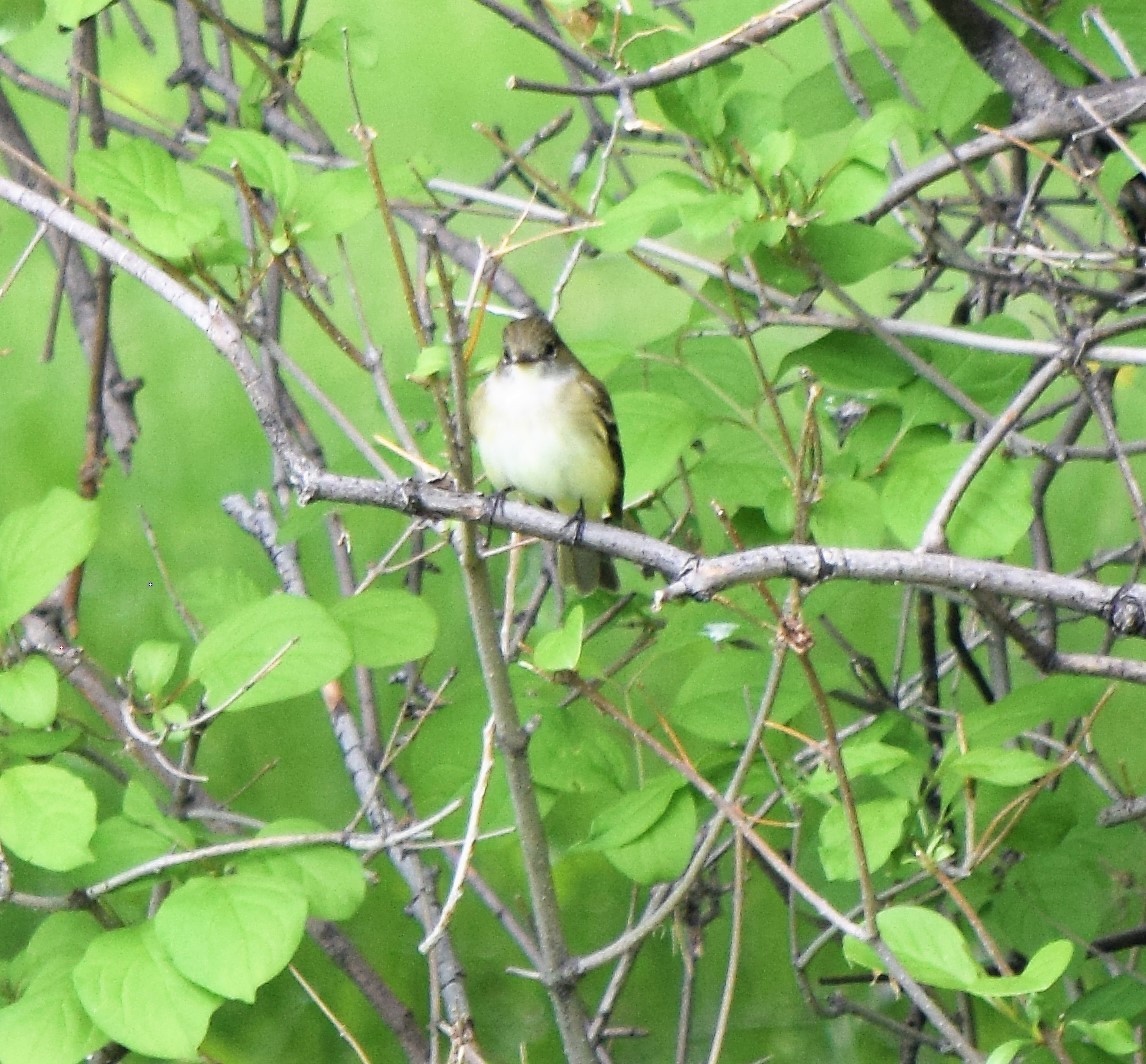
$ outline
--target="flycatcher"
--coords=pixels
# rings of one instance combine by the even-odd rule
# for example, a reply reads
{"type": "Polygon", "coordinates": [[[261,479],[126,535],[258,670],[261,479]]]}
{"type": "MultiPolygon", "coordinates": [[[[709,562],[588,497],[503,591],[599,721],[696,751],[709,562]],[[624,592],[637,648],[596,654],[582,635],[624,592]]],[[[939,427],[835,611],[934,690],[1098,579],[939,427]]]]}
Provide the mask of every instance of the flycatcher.
{"type": "MultiPolygon", "coordinates": [[[[606,387],[584,368],[544,317],[535,315],[507,324],[503,336],[503,356],[495,369],[475,391],[471,401],[471,426],[485,472],[496,491],[515,489],[568,515],[620,523],[622,513],[624,462],[612,406],[606,387]]],[[[587,595],[600,585],[615,591],[619,583],[612,560],[587,549],[558,545],[558,578],[587,595]]]]}

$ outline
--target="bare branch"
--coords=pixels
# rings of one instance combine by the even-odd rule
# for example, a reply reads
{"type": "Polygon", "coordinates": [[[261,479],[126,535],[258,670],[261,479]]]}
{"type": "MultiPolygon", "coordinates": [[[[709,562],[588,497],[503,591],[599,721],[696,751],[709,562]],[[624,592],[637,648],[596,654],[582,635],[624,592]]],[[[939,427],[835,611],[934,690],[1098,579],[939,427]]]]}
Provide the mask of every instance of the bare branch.
{"type": "MultiPolygon", "coordinates": [[[[597,84],[565,85],[544,84],[515,77],[510,80],[511,88],[549,93],[573,95],[602,95],[627,96],[681,79],[723,62],[753,47],[772,39],[827,6],[830,0],[786,0],[766,14],[756,16],[724,35],[640,73],[603,80],[597,84]]],[[[491,7],[498,0],[478,0],[491,7]]],[[[601,74],[597,68],[587,72],[601,74]]]]}

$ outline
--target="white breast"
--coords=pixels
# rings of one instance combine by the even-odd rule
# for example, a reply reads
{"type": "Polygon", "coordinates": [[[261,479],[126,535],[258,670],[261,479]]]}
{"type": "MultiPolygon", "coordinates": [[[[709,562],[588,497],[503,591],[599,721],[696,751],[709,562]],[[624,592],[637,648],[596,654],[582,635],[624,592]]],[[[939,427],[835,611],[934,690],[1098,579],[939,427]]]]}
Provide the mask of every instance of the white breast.
{"type": "Polygon", "coordinates": [[[483,384],[484,402],[474,428],[481,461],[492,484],[499,490],[514,488],[534,498],[551,500],[564,512],[574,512],[582,503],[588,516],[599,517],[607,506],[615,486],[612,458],[589,413],[592,407],[576,389],[574,375],[537,364],[501,367],[483,384]]]}

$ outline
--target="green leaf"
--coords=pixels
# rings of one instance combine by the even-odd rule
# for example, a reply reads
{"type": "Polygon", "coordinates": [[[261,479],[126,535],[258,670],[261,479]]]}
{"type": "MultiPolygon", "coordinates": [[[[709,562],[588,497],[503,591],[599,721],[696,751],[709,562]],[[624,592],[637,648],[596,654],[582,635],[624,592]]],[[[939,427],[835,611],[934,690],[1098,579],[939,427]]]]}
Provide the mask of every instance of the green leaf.
{"type": "Polygon", "coordinates": [[[23,995],[14,1003],[0,1010],[0,1064],[76,1064],[110,1040],[95,1024],[84,1009],[74,988],[70,972],[63,972],[51,981],[43,980],[34,991],[23,995]]]}
{"type": "Polygon", "coordinates": [[[907,137],[914,144],[914,127],[918,114],[902,102],[897,100],[886,104],[860,125],[848,143],[847,154],[850,158],[864,162],[870,166],[881,170],[888,165],[892,143],[907,137]]]}
{"type": "MultiPolygon", "coordinates": [[[[92,837],[90,845],[95,860],[84,866],[77,877],[81,885],[89,885],[150,861],[175,849],[187,851],[195,844],[195,836],[190,826],[163,813],[143,784],[136,780],[130,780],[125,790],[122,805],[123,815],[114,815],[101,820],[92,837]]],[[[150,890],[154,883],[154,877],[146,877],[131,885],[150,890]]]]}
{"type": "Polygon", "coordinates": [[[263,105],[267,103],[271,87],[269,78],[259,68],[252,68],[246,80],[242,83],[239,101],[239,119],[241,127],[260,132],[263,124],[263,105]]]}
{"type": "Polygon", "coordinates": [[[625,795],[604,810],[594,819],[589,840],[583,845],[587,848],[601,850],[621,846],[633,841],[645,833],[663,816],[676,792],[687,786],[686,782],[676,776],[664,775],[656,778],[640,790],[625,795]]]}
{"type": "Polygon", "coordinates": [[[861,392],[896,388],[914,379],[914,373],[905,363],[889,351],[886,345],[876,338],[865,334],[842,332],[832,332],[784,356],[779,373],[781,377],[797,365],[807,368],[828,386],[851,392],[861,392]]]}
{"type": "MultiPolygon", "coordinates": [[[[1031,365],[1027,359],[1000,356],[994,353],[935,342],[918,345],[933,367],[964,394],[990,410],[1002,409],[1030,375],[1031,365]]],[[[915,423],[967,421],[968,415],[921,377],[900,392],[904,410],[915,423]]],[[[1000,315],[994,315],[967,327],[968,332],[1007,339],[1030,339],[1030,331],[1020,321],[1000,315]]]]}
{"type": "Polygon", "coordinates": [[[600,727],[587,727],[566,710],[551,710],[541,712],[541,725],[532,737],[529,750],[530,764],[535,781],[542,787],[562,793],[579,793],[603,790],[619,790],[628,785],[631,777],[627,755],[616,735],[600,727]]]}
{"type": "Polygon", "coordinates": [[[1129,1023],[1121,1019],[1093,1023],[1079,1020],[1070,1021],[1068,1025],[1070,1029],[1079,1033],[1089,1042],[1109,1054],[1129,1056],[1139,1050],[1140,1043],[1129,1023]]]}
{"type": "Polygon", "coordinates": [[[758,544],[780,542],[789,537],[794,527],[795,509],[791,486],[783,473],[770,483],[760,474],[768,465],[751,466],[748,462],[721,462],[709,461],[704,466],[704,475],[694,479],[693,485],[704,489],[704,496],[714,500],[730,511],[735,511],[734,523],[744,535],[754,534],[761,537],[758,544]]]}
{"type": "Polygon", "coordinates": [[[957,132],[969,122],[995,88],[994,84],[968,55],[965,48],[938,17],[926,19],[913,36],[911,47],[906,52],[900,70],[934,126],[949,134],[957,132]]]}
{"type": "Polygon", "coordinates": [[[337,601],[330,609],[331,614],[348,636],[356,665],[372,668],[385,668],[426,657],[433,650],[438,634],[437,616],[424,598],[396,589],[371,590],[337,601]]]}
{"type": "Polygon", "coordinates": [[[0,46],[30,30],[42,20],[45,12],[45,0],[6,0],[0,10],[0,46]]]}
{"type": "Polygon", "coordinates": [[[603,224],[586,232],[586,238],[602,251],[625,251],[647,235],[662,236],[680,226],[680,206],[701,202],[712,193],[694,178],[680,173],[671,172],[661,174],[642,184],[622,201],[605,212],[603,216],[603,224]]]}
{"type": "Polygon", "coordinates": [[[1001,977],[981,976],[965,988],[968,992],[984,998],[1033,994],[1045,991],[1061,978],[1070,963],[1073,953],[1073,945],[1067,940],[1056,940],[1045,945],[1032,957],[1021,974],[1001,977]]]}
{"type": "MultiPolygon", "coordinates": [[[[910,804],[902,798],[883,798],[857,803],[856,812],[869,871],[876,871],[885,864],[902,837],[905,823],[910,813],[910,804]]],[[[859,875],[852,839],[842,805],[833,805],[825,814],[819,826],[818,849],[820,860],[826,877],[831,880],[857,880],[859,875]]]]}
{"type": "Polygon", "coordinates": [[[792,295],[799,295],[809,290],[815,282],[807,267],[794,261],[791,254],[782,247],[771,247],[762,242],[752,250],[753,262],[760,274],[769,278],[769,283],[782,291],[792,295]]]}
{"type": "Polygon", "coordinates": [[[147,826],[158,826],[166,819],[155,800],[145,786],[137,780],[129,780],[124,792],[122,810],[125,816],[139,824],[147,826]]]}
{"type": "Polygon", "coordinates": [[[897,231],[873,227],[850,221],[845,221],[837,224],[816,224],[806,227],[801,233],[801,240],[811,256],[830,278],[841,284],[848,285],[861,280],[913,253],[915,247],[897,231]]]}
{"type": "Polygon", "coordinates": [[[696,437],[701,422],[695,410],[677,397],[663,393],[641,391],[620,393],[612,398],[626,460],[625,497],[630,501],[661,487],[672,475],[679,460],[696,437]]]}
{"type": "Polygon", "coordinates": [[[1002,786],[1022,786],[1047,774],[1054,767],[1050,762],[1030,752],[1021,750],[981,748],[964,753],[945,760],[942,766],[942,772],[966,779],[972,778],[1002,786]]]}
{"type": "Polygon", "coordinates": [[[733,242],[735,250],[742,254],[753,254],[760,248],[773,248],[780,244],[789,230],[789,223],[786,217],[758,219],[748,222],[738,227],[733,234],[733,242]]]}
{"type": "Polygon", "coordinates": [[[695,802],[691,793],[683,791],[674,794],[662,818],[642,837],[626,845],[604,850],[604,856],[617,870],[634,882],[644,885],[650,885],[675,879],[687,866],[694,846],[697,827],[695,802]]]}
{"type": "Polygon", "coordinates": [[[212,236],[221,224],[221,214],[216,208],[188,195],[184,188],[177,163],[161,148],[143,139],[132,139],[102,150],[87,150],[77,153],[75,163],[77,174],[88,192],[103,197],[118,212],[126,216],[135,236],[143,246],[161,256],[176,260],[188,258],[196,244],[212,236]]]}
{"type": "Polygon", "coordinates": [[[1095,25],[1087,16],[1096,10],[1100,11],[1105,25],[1110,27],[1131,56],[1140,56],[1146,52],[1146,27],[1143,23],[1141,6],[1134,0],[1104,0],[1099,8],[1090,0],[1063,0],[1059,4],[1046,6],[1041,20],[1048,26],[1063,33],[1074,48],[1100,65],[1111,62],[1113,40],[1106,28],[1097,33],[1095,25]]]}
{"type": "MultiPolygon", "coordinates": [[[[735,142],[751,153],[755,151],[762,140],[778,131],[783,123],[779,103],[774,96],[762,92],[742,91],[734,93],[726,99],[723,105],[724,127],[721,136],[721,142],[730,145],[735,142]]],[[[794,152],[795,137],[789,134],[794,152]]]]}
{"type": "Polygon", "coordinates": [[[0,671],[0,713],[24,727],[38,729],[48,727],[56,718],[59,690],[59,679],[55,669],[43,657],[33,656],[18,662],[9,669],[0,671]]]}
{"type": "Polygon", "coordinates": [[[197,569],[179,583],[179,595],[186,607],[199,623],[209,630],[214,628],[243,608],[262,601],[264,593],[244,571],[219,568],[197,569]]]}
{"type": "MultiPolygon", "coordinates": [[[[954,553],[979,558],[1008,555],[1026,532],[1033,518],[1026,464],[992,456],[974,479],[957,506],[947,529],[948,544],[954,553]]],[[[974,445],[952,443],[918,450],[894,460],[882,494],[883,515],[887,525],[904,545],[912,548],[917,545],[939,499],[970,453],[974,445]]]]}
{"type": "Polygon", "coordinates": [[[55,487],[38,503],[11,512],[0,524],[0,630],[7,628],[46,597],[92,549],[98,532],[98,511],[95,503],[83,500],[70,491],[55,487]]]}
{"type": "Polygon", "coordinates": [[[871,485],[863,481],[826,477],[821,495],[812,508],[810,525],[817,543],[822,546],[880,547],[884,539],[884,525],[879,506],[879,495],[871,485]]]}
{"type": "Polygon", "coordinates": [[[223,997],[253,1003],[256,990],[284,968],[294,954],[303,935],[307,913],[306,902],[298,887],[280,878],[262,874],[243,872],[220,878],[194,878],[175,890],[163,903],[155,917],[155,931],[174,967],[189,980],[223,997]]]}
{"type": "Polygon", "coordinates": [[[281,212],[287,211],[294,203],[299,185],[299,179],[296,167],[280,144],[268,135],[248,129],[234,129],[214,128],[209,144],[200,153],[196,161],[200,166],[212,166],[229,173],[237,164],[248,186],[274,200],[281,212]]]}
{"type": "MultiPolygon", "coordinates": [[[[90,841],[93,859],[72,875],[77,886],[88,886],[172,852],[172,838],[148,826],[142,825],[122,815],[112,815],[100,820],[90,841]]],[[[155,884],[155,877],[145,877],[122,889],[128,890],[135,889],[150,890],[155,884]]]]}
{"type": "Polygon", "coordinates": [[[377,33],[367,25],[354,19],[336,16],[329,19],[303,41],[305,47],[315,53],[343,65],[348,47],[352,67],[372,70],[377,64],[380,54],[380,42],[377,33]]]}
{"type": "Polygon", "coordinates": [[[777,448],[767,446],[758,434],[739,425],[723,424],[703,432],[703,454],[689,472],[698,497],[716,500],[730,512],[741,506],[756,506],[765,508],[772,519],[778,509],[786,515],[794,512],[790,503],[783,500],[776,495],[791,497],[791,488],[777,448]]]}
{"type": "Polygon", "coordinates": [[[84,782],[66,770],[52,765],[28,764],[10,768],[0,776],[0,842],[25,861],[53,871],[67,871],[93,859],[88,846],[96,825],[96,799],[84,782]]]}
{"type": "MultiPolygon", "coordinates": [[[[283,850],[254,853],[241,864],[244,870],[259,872],[294,887],[305,899],[309,912],[320,919],[333,920],[346,920],[357,911],[365,897],[366,879],[361,862],[355,854],[337,845],[301,846],[283,850]]],[[[301,819],[286,819],[272,822],[259,831],[257,837],[273,837],[296,834],[320,832],[326,829],[318,823],[301,819]]]]}
{"type": "Polygon", "coordinates": [[[228,707],[235,710],[276,702],[314,691],[343,671],[352,661],[350,640],[322,607],[305,597],[276,594],[239,612],[209,632],[192,656],[188,677],[201,681],[207,690],[207,703],[214,708],[223,704],[248,684],[281,653],[286,651],[273,669],[228,707]]]}
{"type": "Polygon", "coordinates": [[[66,971],[70,982],[70,971],[83,955],[90,943],[102,933],[102,929],[91,913],[65,911],[49,914],[36,929],[25,947],[12,961],[7,974],[7,982],[21,993],[34,989],[42,978],[54,979],[60,970],[66,971]]]}
{"type": "Polygon", "coordinates": [[[739,193],[714,192],[697,202],[683,205],[679,210],[681,222],[689,236],[697,240],[708,240],[723,233],[727,233],[740,223],[752,220],[760,210],[759,194],[753,186],[749,186],[739,193]]]}
{"type": "MultiPolygon", "coordinates": [[[[787,94],[783,102],[783,113],[786,123],[791,126],[799,138],[806,140],[826,132],[840,129],[857,122],[856,110],[843,91],[835,63],[827,62],[797,83],[787,94]]],[[[848,54],[846,61],[858,83],[862,85],[869,103],[874,105],[899,94],[881,66],[878,57],[868,49],[848,54]]]]}
{"type": "MultiPolygon", "coordinates": [[[[69,29],[74,29],[82,21],[110,6],[113,0],[47,0],[48,9],[53,19],[59,26],[69,29]]],[[[10,0],[3,0],[6,5],[10,0]]]]}
{"type": "Polygon", "coordinates": [[[751,153],[752,160],[760,173],[773,178],[779,176],[784,169],[795,158],[799,142],[795,132],[786,129],[767,132],[755,146],[751,153]]]}
{"type": "Polygon", "coordinates": [[[190,714],[185,706],[177,702],[165,704],[156,714],[157,720],[160,726],[172,728],[171,734],[167,735],[165,741],[171,743],[180,744],[186,741],[188,737],[187,725],[190,720],[190,714]]]}
{"type": "Polygon", "coordinates": [[[253,258],[253,253],[240,241],[230,235],[221,227],[195,246],[196,263],[208,267],[222,266],[254,269],[258,267],[253,258]]]}
{"type": "Polygon", "coordinates": [[[142,783],[137,780],[130,780],[124,792],[122,810],[125,817],[138,824],[153,829],[171,843],[185,849],[191,847],[194,842],[194,836],[187,822],[174,819],[163,812],[152,795],[142,783]]]}
{"type": "MultiPolygon", "coordinates": [[[[841,752],[847,777],[852,780],[867,776],[879,777],[893,771],[911,760],[911,756],[906,750],[879,742],[853,742],[845,745],[841,752]]],[[[821,795],[833,792],[839,786],[835,773],[825,765],[820,764],[804,786],[807,793],[821,795]]]]}
{"type": "Polygon", "coordinates": [[[569,612],[562,626],[545,634],[538,642],[533,656],[534,664],[540,669],[551,672],[576,668],[581,653],[584,624],[584,607],[576,604],[569,612]]]}
{"type": "Polygon", "coordinates": [[[590,840],[583,844],[584,848],[602,852],[611,864],[633,881],[647,885],[672,879],[682,871],[691,856],[696,828],[696,815],[693,797],[682,780],[667,776],[658,778],[641,790],[623,797],[594,819],[590,840]]]}
{"type": "Polygon", "coordinates": [[[419,350],[413,371],[409,374],[409,379],[418,384],[426,384],[435,377],[446,373],[449,369],[451,358],[451,352],[449,347],[445,345],[431,345],[419,350]]]}
{"type": "Polygon", "coordinates": [[[1126,150],[1112,153],[1104,160],[1098,182],[1099,189],[1109,203],[1116,204],[1124,184],[1140,172],[1135,163],[1131,161],[1131,155],[1141,160],[1146,152],[1146,130],[1140,130],[1126,140],[1126,150]]]}
{"type": "Polygon", "coordinates": [[[734,64],[726,63],[718,67],[708,67],[686,78],[675,80],[655,88],[654,95],[664,115],[678,130],[707,144],[712,144],[723,131],[724,115],[722,104],[726,86],[737,76],[738,69],[734,64]]]}
{"type": "MultiPolygon", "coordinates": [[[[326,238],[345,232],[376,209],[377,201],[375,191],[368,175],[362,167],[302,175],[290,221],[293,234],[301,241],[326,238]]],[[[387,188],[388,194],[393,195],[392,189],[387,188]]]]}
{"type": "Polygon", "coordinates": [[[886,192],[889,180],[884,172],[863,162],[855,161],[846,164],[837,172],[814,200],[813,211],[819,224],[829,226],[855,218],[877,204],[886,192]]]}
{"type": "MultiPolygon", "coordinates": [[[[577,357],[594,375],[603,380],[607,378],[620,367],[627,364],[631,366],[634,361],[633,351],[629,345],[613,340],[592,340],[579,338],[576,343],[577,357]]],[[[491,368],[499,356],[495,352],[491,368]]]]}
{"type": "Polygon", "coordinates": [[[767,663],[763,656],[730,648],[710,651],[697,667],[693,668],[678,689],[668,715],[673,724],[687,729],[694,734],[718,743],[743,743],[747,738],[750,725],[759,705],[767,663]]]}
{"type": "MultiPolygon", "coordinates": [[[[1071,935],[1078,941],[1094,938],[1105,928],[1106,908],[1095,903],[1110,886],[1111,860],[1124,868],[1125,855],[1120,851],[1125,842],[1106,842],[1108,833],[1092,827],[1085,831],[1076,830],[1051,849],[1026,854],[1008,873],[1003,890],[996,892],[992,905],[992,917],[1008,930],[1009,942],[1031,956],[1045,943],[1049,925],[1071,935]]],[[[1124,841],[1128,833],[1118,830],[1124,841]]]]}
{"type": "Polygon", "coordinates": [[[915,906],[892,906],[877,914],[876,921],[880,935],[886,945],[912,976],[924,984],[945,989],[965,989],[980,978],[981,973],[962,935],[953,923],[931,910],[915,906]]]}
{"type": "Polygon", "coordinates": [[[0,1064],[74,1064],[109,1039],[97,1028],[80,1003],[73,984],[73,969],[89,945],[102,931],[90,913],[62,912],[49,915],[36,930],[25,949],[12,961],[7,980],[20,994],[14,1004],[0,1010],[0,1064]]]}
{"type": "Polygon", "coordinates": [[[133,653],[131,661],[130,671],[138,689],[153,698],[159,696],[172,677],[178,662],[180,646],[175,643],[151,640],[139,644],[133,653]]]}
{"type": "Polygon", "coordinates": [[[982,746],[994,747],[1046,723],[1062,725],[1085,715],[1094,709],[1102,695],[1105,684],[1079,677],[1053,676],[1039,679],[1013,690],[998,702],[968,710],[963,717],[963,733],[970,749],[982,746]]]}
{"type": "Polygon", "coordinates": [[[869,476],[881,469],[896,446],[903,424],[902,411],[894,405],[878,404],[869,409],[857,426],[845,438],[842,454],[855,463],[858,476],[869,476]]]}
{"type": "Polygon", "coordinates": [[[1020,1050],[1033,1045],[1029,1039],[1013,1039],[999,1045],[994,1049],[986,1060],[986,1064],[1011,1064],[1020,1050]]]}
{"type": "Polygon", "coordinates": [[[1142,985],[1133,975],[1121,974],[1109,981],[1102,983],[1087,991],[1069,1006],[1065,1014],[1066,1021],[1081,1020],[1093,1022],[1117,1019],[1124,1019],[1132,1023],[1138,1022],[1146,1011],[1146,999],[1142,992],[1142,985]]]}
{"type": "MultiPolygon", "coordinates": [[[[312,533],[325,537],[328,519],[339,511],[332,503],[312,502],[305,505],[292,504],[278,525],[277,542],[282,543],[295,542],[312,533]]],[[[256,592],[250,601],[257,601],[263,597],[260,593],[256,592]]]]}
{"type": "Polygon", "coordinates": [[[870,968],[873,971],[881,972],[885,971],[885,967],[880,957],[868,943],[846,935],[843,940],[842,949],[844,957],[850,965],[870,968]]]}
{"type": "Polygon", "coordinates": [[[164,1058],[197,1059],[199,1046],[205,1037],[211,1016],[221,1003],[220,998],[185,978],[175,969],[157,937],[151,922],[105,933],[93,942],[74,971],[75,986],[83,1006],[109,1038],[143,1055],[164,1058]]]}
{"type": "Polygon", "coordinates": [[[64,750],[85,738],[83,730],[76,726],[67,726],[45,731],[33,730],[18,730],[4,738],[4,749],[8,756],[41,759],[48,758],[64,750]]]}

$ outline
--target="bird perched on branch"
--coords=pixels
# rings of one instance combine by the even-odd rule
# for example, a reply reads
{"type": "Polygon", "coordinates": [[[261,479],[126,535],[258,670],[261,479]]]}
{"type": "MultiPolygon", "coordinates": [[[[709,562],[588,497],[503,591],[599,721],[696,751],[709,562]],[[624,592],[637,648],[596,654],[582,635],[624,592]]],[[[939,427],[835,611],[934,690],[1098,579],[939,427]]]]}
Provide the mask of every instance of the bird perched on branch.
{"type": "MultiPolygon", "coordinates": [[[[496,368],[474,392],[470,407],[472,431],[484,469],[493,487],[500,492],[515,489],[583,522],[586,518],[620,523],[623,497],[624,462],[610,397],[604,385],[586,370],[543,316],[534,315],[507,324],[503,337],[503,355],[496,368]]],[[[612,560],[586,548],[559,545],[557,555],[559,580],[586,595],[601,586],[614,591],[619,585],[612,560]]]]}

